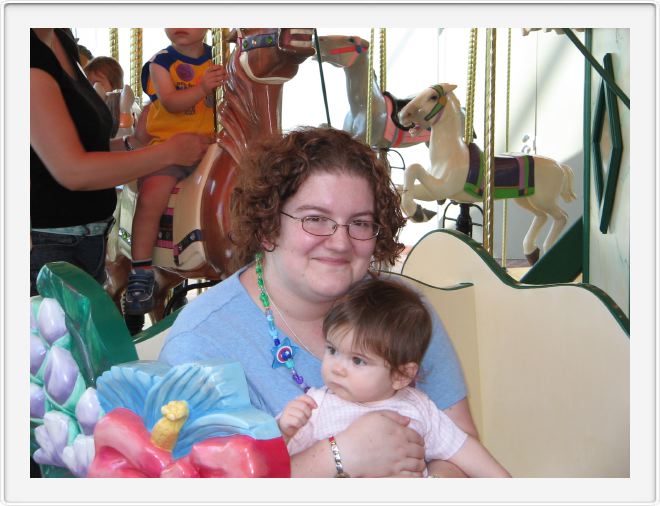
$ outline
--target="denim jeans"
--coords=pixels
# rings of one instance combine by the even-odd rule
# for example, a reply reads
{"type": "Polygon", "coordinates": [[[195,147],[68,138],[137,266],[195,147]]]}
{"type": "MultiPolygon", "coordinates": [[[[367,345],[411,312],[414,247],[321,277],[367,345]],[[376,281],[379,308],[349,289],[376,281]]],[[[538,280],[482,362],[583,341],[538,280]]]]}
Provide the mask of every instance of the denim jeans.
{"type": "Polygon", "coordinates": [[[102,285],[106,279],[105,266],[106,244],[106,235],[102,234],[90,236],[80,236],[48,233],[37,231],[31,231],[32,248],[30,254],[30,274],[31,296],[38,294],[36,284],[38,274],[43,265],[49,262],[60,261],[66,261],[80,268],[92,276],[102,285]]]}

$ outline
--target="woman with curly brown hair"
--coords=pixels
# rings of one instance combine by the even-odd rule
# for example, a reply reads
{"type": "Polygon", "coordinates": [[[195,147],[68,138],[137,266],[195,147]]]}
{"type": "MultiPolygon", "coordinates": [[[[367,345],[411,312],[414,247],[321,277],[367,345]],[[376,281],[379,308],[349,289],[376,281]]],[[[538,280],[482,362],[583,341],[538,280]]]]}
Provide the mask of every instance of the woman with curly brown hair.
{"type": "MultiPolygon", "coordinates": [[[[267,140],[244,159],[233,195],[231,215],[234,262],[241,267],[231,276],[190,303],[175,320],[159,357],[171,365],[220,357],[241,362],[246,375],[252,404],[275,416],[290,401],[312,386],[322,386],[321,361],[327,347],[322,331],[323,319],[335,301],[380,265],[393,264],[404,247],[396,238],[405,221],[399,208],[400,200],[387,171],[372,150],[338,129],[307,127],[267,140]]],[[[330,441],[322,441],[292,457],[292,476],[330,477],[344,472],[354,476],[420,476],[425,466],[423,442],[417,433],[406,426],[410,419],[385,410],[364,415],[330,441]]],[[[455,353],[437,314],[433,313],[433,336],[425,359],[426,381],[418,384],[462,430],[477,435],[465,398],[466,389],[455,353]]],[[[447,475],[460,474],[447,462],[447,475]]]]}

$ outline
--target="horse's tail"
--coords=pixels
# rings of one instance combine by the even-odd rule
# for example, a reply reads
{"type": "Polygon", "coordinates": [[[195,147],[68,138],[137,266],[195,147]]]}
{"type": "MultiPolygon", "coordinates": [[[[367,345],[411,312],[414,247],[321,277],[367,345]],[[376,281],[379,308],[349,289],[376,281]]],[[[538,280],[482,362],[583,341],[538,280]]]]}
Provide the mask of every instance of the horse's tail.
{"type": "Polygon", "coordinates": [[[577,197],[573,189],[573,183],[574,175],[573,171],[571,167],[565,164],[559,164],[562,171],[563,175],[562,185],[560,194],[564,201],[568,203],[576,199],[577,197]]]}

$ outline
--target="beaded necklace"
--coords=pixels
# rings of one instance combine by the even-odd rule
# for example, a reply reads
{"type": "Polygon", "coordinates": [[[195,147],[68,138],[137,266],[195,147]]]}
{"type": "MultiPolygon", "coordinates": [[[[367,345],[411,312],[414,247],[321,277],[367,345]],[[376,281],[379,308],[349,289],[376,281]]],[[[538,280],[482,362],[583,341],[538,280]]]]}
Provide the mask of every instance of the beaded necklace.
{"type": "Polygon", "coordinates": [[[293,380],[305,393],[311,387],[306,384],[302,375],[298,374],[295,368],[294,357],[299,348],[293,345],[288,337],[281,340],[276,327],[269,297],[266,291],[263,276],[263,252],[258,252],[255,257],[256,261],[255,269],[257,278],[257,283],[260,293],[260,300],[264,308],[264,313],[268,323],[269,333],[273,341],[274,346],[271,350],[273,357],[272,368],[277,368],[283,366],[287,367],[291,374],[293,380]]]}

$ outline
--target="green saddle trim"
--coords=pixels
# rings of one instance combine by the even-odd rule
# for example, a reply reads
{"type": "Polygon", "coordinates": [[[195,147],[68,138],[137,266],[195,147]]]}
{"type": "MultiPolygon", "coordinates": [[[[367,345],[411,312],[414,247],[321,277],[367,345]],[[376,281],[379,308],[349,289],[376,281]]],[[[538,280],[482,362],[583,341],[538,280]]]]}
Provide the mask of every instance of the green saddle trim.
{"type": "MultiPolygon", "coordinates": [[[[468,175],[463,190],[472,197],[479,199],[483,199],[483,193],[485,165],[484,153],[474,143],[470,145],[470,166],[468,170],[468,175]],[[477,152],[479,158],[478,175],[475,182],[474,177],[476,170],[476,160],[477,152]]],[[[533,184],[533,174],[532,177],[532,184],[530,187],[530,172],[534,170],[530,165],[531,156],[527,155],[523,155],[515,158],[522,159],[524,163],[525,179],[524,191],[517,186],[496,186],[494,190],[493,200],[525,197],[529,197],[535,193],[535,187],[533,184]]],[[[502,158],[496,157],[495,162],[497,168],[497,161],[502,158]]]]}

